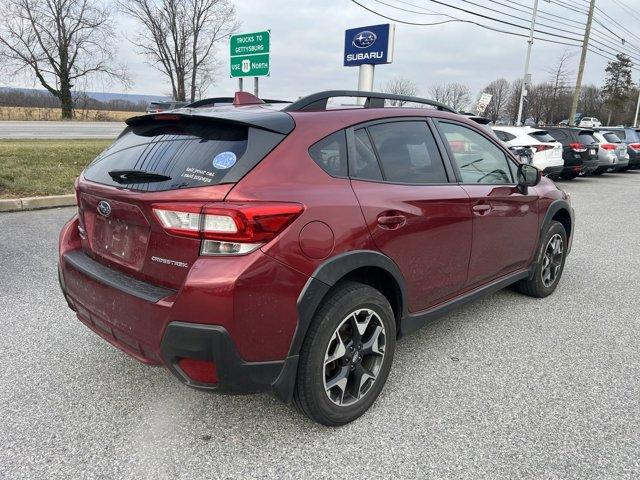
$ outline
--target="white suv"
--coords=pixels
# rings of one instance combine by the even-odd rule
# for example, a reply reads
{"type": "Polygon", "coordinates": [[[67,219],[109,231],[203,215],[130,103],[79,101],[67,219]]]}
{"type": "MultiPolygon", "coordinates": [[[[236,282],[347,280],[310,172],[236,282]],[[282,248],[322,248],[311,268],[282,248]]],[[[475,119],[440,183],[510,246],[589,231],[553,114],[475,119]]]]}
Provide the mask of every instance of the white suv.
{"type": "Polygon", "coordinates": [[[530,148],[535,152],[533,158],[532,164],[543,172],[543,174],[551,178],[557,178],[564,168],[563,153],[563,148],[561,143],[556,141],[546,130],[525,126],[526,127],[493,126],[492,128],[498,137],[509,146],[518,147],[526,147],[530,148]]]}
{"type": "Polygon", "coordinates": [[[599,127],[602,125],[600,121],[597,118],[593,117],[583,117],[580,122],[578,126],[582,128],[594,128],[599,127]]]}

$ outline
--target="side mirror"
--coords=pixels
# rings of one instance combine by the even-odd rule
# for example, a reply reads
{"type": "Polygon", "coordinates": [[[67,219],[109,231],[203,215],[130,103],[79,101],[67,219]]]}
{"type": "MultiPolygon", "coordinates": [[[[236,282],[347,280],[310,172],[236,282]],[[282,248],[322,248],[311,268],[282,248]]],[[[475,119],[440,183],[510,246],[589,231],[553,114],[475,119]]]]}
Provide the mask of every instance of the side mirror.
{"type": "Polygon", "coordinates": [[[535,186],[541,181],[542,172],[533,165],[525,164],[519,164],[517,172],[517,177],[518,185],[522,188],[535,186]]]}

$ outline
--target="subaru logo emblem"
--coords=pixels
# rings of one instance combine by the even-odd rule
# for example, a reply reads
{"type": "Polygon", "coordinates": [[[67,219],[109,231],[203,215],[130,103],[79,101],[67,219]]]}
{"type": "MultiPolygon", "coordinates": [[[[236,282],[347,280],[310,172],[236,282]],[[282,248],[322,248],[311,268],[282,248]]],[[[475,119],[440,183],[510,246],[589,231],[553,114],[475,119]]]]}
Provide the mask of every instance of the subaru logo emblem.
{"type": "Polygon", "coordinates": [[[106,201],[105,200],[101,200],[98,204],[97,209],[100,215],[107,217],[111,214],[112,208],[111,210],[111,205],[106,201]]]}
{"type": "Polygon", "coordinates": [[[355,35],[352,42],[355,47],[363,49],[369,47],[374,44],[377,39],[376,34],[370,31],[362,31],[355,35]]]}

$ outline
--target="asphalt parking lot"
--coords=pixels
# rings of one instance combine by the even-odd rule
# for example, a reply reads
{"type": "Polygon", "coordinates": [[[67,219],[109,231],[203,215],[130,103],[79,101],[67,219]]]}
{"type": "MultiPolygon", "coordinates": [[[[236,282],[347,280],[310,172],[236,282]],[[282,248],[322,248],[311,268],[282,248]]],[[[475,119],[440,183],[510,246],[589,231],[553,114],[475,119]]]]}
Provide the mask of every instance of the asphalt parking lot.
{"type": "Polygon", "coordinates": [[[565,182],[561,186],[572,193],[577,222],[574,246],[557,293],[544,300],[531,299],[507,290],[482,299],[434,322],[400,342],[388,385],[372,409],[355,423],[334,430],[316,425],[268,395],[225,397],[189,390],[162,369],[145,367],[104,342],[75,319],[59,292],[56,276],[57,235],[62,224],[74,213],[72,208],[0,214],[0,479],[72,478],[148,479],[243,478],[478,478],[583,479],[640,477],[640,270],[640,171],[565,182]]]}

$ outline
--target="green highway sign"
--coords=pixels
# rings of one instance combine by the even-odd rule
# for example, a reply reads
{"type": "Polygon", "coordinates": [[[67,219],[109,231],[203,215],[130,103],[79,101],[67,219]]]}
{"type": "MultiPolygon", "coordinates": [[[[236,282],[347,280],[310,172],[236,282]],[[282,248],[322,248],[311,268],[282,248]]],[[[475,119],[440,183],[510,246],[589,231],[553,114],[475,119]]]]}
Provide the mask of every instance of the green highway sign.
{"type": "Polygon", "coordinates": [[[232,78],[241,77],[249,77],[268,76],[270,72],[270,31],[263,31],[261,32],[248,33],[233,35],[230,38],[230,74],[232,78]]]}

